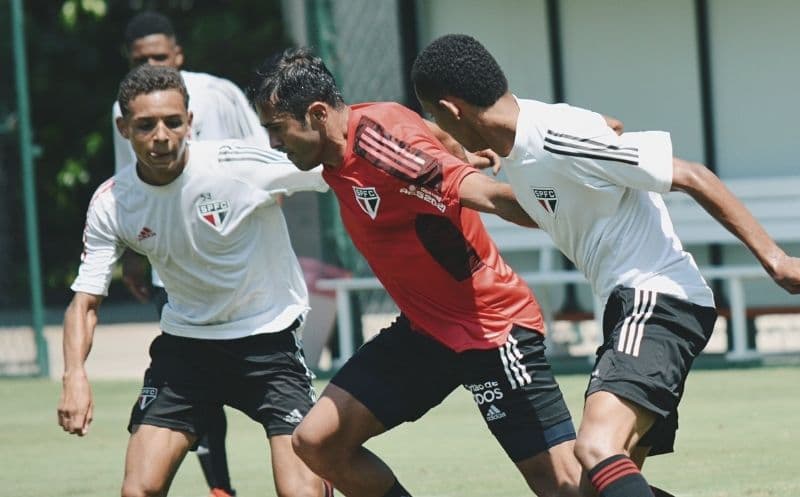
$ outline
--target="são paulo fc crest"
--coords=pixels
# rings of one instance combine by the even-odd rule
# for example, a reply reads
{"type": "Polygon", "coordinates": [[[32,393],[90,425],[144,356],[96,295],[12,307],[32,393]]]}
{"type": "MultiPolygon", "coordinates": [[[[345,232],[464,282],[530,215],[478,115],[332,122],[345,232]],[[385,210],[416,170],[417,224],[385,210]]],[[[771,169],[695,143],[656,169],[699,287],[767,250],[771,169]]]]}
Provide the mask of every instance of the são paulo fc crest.
{"type": "Polygon", "coordinates": [[[380,202],[380,197],[374,187],[354,187],[353,188],[356,200],[361,209],[374,220],[377,215],[380,202]]]}
{"type": "Polygon", "coordinates": [[[158,393],[158,389],[150,387],[143,387],[141,393],[139,397],[138,403],[140,410],[143,410],[151,403],[156,399],[158,393]]]}
{"type": "Polygon", "coordinates": [[[211,194],[203,194],[197,207],[197,211],[200,218],[215,229],[219,231],[230,210],[230,205],[229,201],[216,201],[211,199],[211,194]]]}
{"type": "Polygon", "coordinates": [[[551,215],[555,215],[557,209],[558,201],[555,189],[551,188],[543,188],[531,187],[534,196],[547,213],[551,215]]]}

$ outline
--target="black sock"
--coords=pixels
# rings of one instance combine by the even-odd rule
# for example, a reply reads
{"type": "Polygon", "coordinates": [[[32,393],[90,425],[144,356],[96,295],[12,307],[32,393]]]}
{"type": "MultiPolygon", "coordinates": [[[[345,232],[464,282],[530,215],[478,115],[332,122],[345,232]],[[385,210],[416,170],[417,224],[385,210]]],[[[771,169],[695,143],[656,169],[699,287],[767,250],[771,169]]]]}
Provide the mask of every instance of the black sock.
{"type": "Polygon", "coordinates": [[[230,481],[225,444],[225,440],[227,429],[227,421],[222,406],[216,406],[208,409],[208,423],[206,435],[202,437],[198,445],[197,454],[203,473],[210,488],[220,488],[232,494],[234,493],[230,481]]]}
{"type": "Polygon", "coordinates": [[[397,479],[396,479],[393,485],[383,497],[411,497],[411,494],[401,485],[397,479]]]}
{"type": "Polygon", "coordinates": [[[650,488],[654,495],[654,497],[675,497],[675,496],[667,492],[656,487],[651,486],[650,488]]]}
{"type": "Polygon", "coordinates": [[[588,476],[600,497],[654,497],[648,484],[633,461],[624,455],[620,454],[605,459],[590,470],[588,476]]]}

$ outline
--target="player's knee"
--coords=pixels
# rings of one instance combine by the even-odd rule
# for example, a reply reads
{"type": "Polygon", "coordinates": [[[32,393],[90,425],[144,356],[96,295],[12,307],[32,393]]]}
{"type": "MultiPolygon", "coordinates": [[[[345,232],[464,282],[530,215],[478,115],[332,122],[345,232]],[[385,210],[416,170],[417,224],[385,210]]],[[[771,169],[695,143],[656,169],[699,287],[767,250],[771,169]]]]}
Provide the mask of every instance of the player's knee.
{"type": "Polygon", "coordinates": [[[614,447],[603,438],[594,436],[589,433],[582,433],[577,436],[574,448],[575,455],[581,465],[585,470],[589,470],[607,458],[622,452],[621,448],[614,447]]]}
{"type": "Polygon", "coordinates": [[[335,456],[332,452],[331,448],[332,444],[328,438],[312,429],[308,428],[302,423],[295,430],[292,435],[292,446],[295,452],[306,465],[313,471],[321,476],[325,476],[324,472],[331,466],[334,461],[335,456]]]}

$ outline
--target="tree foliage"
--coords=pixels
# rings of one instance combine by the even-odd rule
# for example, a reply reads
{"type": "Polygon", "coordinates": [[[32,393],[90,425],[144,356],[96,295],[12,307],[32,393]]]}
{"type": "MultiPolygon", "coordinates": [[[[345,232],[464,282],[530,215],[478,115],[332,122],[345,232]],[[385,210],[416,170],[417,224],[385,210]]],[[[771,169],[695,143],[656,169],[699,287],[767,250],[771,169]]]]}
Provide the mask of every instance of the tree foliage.
{"type": "MultiPolygon", "coordinates": [[[[25,27],[34,140],[41,153],[36,160],[36,182],[41,250],[47,304],[58,304],[71,297],[68,287],[76,274],[82,247],[82,232],[86,209],[93,191],[114,171],[111,118],[110,113],[119,82],[128,69],[123,53],[122,37],[126,23],[136,12],[147,9],[157,10],[171,17],[186,55],[185,69],[224,76],[241,85],[247,84],[252,70],[264,57],[286,45],[279,0],[244,0],[212,1],[190,0],[151,1],[141,0],[42,0],[25,3],[25,27]]],[[[9,68],[0,78],[0,130],[16,108],[13,84],[13,61],[7,1],[0,1],[0,56],[2,67],[9,68]]],[[[6,185],[0,208],[21,211],[22,201],[16,155],[16,135],[0,133],[0,188],[6,185]]],[[[23,263],[8,263],[1,268],[14,292],[0,286],[0,303],[11,304],[27,298],[27,266],[23,263]]],[[[0,235],[13,241],[7,260],[26,261],[23,216],[11,216],[0,235]]],[[[114,291],[117,297],[128,297],[125,291],[114,291]]]]}

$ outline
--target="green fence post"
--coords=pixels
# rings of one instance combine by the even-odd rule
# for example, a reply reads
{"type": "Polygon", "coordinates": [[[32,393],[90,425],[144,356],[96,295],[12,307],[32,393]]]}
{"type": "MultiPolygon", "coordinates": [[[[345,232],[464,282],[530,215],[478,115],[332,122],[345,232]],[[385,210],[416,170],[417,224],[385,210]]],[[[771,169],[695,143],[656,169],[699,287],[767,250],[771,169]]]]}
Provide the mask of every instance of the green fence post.
{"type": "Polygon", "coordinates": [[[19,124],[19,140],[22,174],[25,214],[26,235],[28,254],[29,276],[31,299],[32,323],[35,335],[39,376],[49,376],[49,363],[47,345],[44,335],[44,315],[41,277],[35,185],[33,167],[33,150],[30,117],[24,30],[24,16],[21,0],[11,0],[11,8],[18,120],[19,124]]]}

